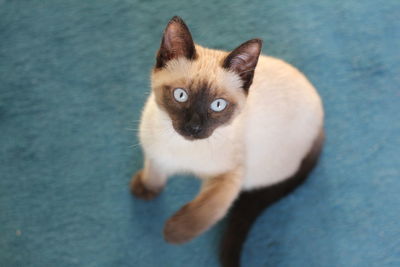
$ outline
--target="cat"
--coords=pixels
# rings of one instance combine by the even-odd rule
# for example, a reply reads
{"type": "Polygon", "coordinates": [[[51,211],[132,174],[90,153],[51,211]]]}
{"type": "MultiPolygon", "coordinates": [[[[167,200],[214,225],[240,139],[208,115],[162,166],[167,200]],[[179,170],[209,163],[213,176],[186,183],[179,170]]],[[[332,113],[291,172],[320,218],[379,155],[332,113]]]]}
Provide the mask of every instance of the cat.
{"type": "Polygon", "coordinates": [[[240,266],[240,256],[242,245],[253,222],[263,209],[285,196],[303,182],[317,161],[324,139],[323,123],[324,115],[321,99],[315,89],[302,73],[284,61],[268,56],[260,55],[263,42],[259,39],[249,40],[230,52],[208,49],[194,43],[188,27],[180,17],[174,16],[166,26],[151,75],[151,93],[146,102],[140,122],[139,139],[144,152],[144,167],[133,176],[130,189],[136,197],[149,200],[158,195],[165,185],[168,176],[178,173],[191,173],[202,179],[203,184],[198,196],[175,213],[165,224],[164,237],[167,242],[177,244],[187,242],[204,232],[229,213],[228,226],[221,243],[220,258],[222,265],[231,267],[240,266]]]}

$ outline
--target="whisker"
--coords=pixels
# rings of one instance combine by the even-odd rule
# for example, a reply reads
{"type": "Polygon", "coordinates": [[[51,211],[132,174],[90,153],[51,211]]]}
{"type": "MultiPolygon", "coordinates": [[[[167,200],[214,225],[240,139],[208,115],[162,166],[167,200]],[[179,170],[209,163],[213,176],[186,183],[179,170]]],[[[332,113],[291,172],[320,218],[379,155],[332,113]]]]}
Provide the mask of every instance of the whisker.
{"type": "Polygon", "coordinates": [[[126,129],[124,130],[137,132],[141,129],[139,128],[125,128],[126,129]]]}
{"type": "Polygon", "coordinates": [[[142,144],[140,142],[132,145],[129,145],[129,149],[130,148],[133,149],[131,148],[136,148],[142,144]]]}

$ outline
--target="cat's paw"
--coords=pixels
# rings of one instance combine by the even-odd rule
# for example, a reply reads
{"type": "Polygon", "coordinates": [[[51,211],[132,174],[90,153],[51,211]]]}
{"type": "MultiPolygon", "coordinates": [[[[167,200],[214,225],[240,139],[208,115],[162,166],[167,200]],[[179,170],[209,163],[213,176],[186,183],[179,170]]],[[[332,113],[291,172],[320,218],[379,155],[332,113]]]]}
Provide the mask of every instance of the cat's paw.
{"type": "Polygon", "coordinates": [[[137,197],[146,200],[150,200],[154,198],[159,194],[161,190],[157,190],[148,188],[143,182],[143,170],[139,170],[133,177],[130,184],[130,188],[132,193],[133,194],[137,197]]]}
{"type": "Polygon", "coordinates": [[[164,238],[168,243],[177,244],[181,244],[189,241],[198,235],[199,233],[197,230],[195,218],[192,216],[188,210],[188,205],[186,205],[172,216],[166,223],[164,229],[164,238]]]}

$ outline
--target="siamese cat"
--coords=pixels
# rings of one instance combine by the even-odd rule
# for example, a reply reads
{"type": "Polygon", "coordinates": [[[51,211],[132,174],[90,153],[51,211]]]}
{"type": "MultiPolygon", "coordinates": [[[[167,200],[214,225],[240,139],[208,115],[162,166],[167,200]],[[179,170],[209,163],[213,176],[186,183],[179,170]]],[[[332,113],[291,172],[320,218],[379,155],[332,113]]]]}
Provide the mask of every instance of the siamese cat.
{"type": "Polygon", "coordinates": [[[167,242],[177,244],[187,242],[204,232],[220,220],[229,212],[228,227],[221,243],[220,259],[223,266],[233,267],[240,266],[240,254],[243,243],[252,224],[263,209],[286,195],[303,182],[317,161],[323,142],[323,107],[319,96],[315,89],[302,73],[284,61],[260,54],[263,41],[259,39],[249,40],[230,52],[205,48],[194,43],[188,28],[181,18],[173,17],[166,26],[151,77],[152,90],[142,113],[139,136],[144,153],[144,167],[132,177],[131,190],[136,197],[149,200],[158,195],[165,185],[168,176],[178,173],[192,173],[203,181],[203,185],[197,197],[185,205],[166,222],[163,235],[167,242]]]}

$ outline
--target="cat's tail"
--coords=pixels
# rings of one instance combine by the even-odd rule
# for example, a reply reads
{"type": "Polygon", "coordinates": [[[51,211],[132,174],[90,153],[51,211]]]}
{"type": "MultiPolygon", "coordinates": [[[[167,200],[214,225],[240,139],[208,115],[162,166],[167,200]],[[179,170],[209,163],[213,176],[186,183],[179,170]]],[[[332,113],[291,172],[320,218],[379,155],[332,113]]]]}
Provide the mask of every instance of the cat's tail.
{"type": "Polygon", "coordinates": [[[263,188],[251,191],[244,191],[235,202],[228,217],[228,226],[223,236],[220,248],[220,262],[223,267],[239,267],[242,248],[243,244],[252,225],[256,219],[266,207],[276,202],[299,186],[307,177],[317,162],[322,146],[324,138],[324,133],[322,129],[310,151],[303,160],[299,169],[293,176],[277,184],[263,188]]]}

